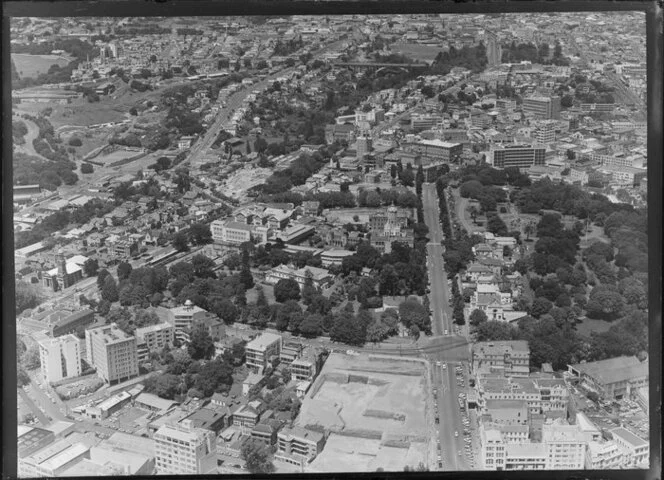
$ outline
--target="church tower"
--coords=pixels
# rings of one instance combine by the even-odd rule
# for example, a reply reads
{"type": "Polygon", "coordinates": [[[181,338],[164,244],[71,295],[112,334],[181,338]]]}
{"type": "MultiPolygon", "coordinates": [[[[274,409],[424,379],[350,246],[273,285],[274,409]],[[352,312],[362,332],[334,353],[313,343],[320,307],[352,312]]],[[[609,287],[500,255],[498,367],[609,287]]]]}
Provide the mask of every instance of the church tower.
{"type": "Polygon", "coordinates": [[[58,286],[62,289],[67,288],[69,285],[67,272],[66,267],[66,262],[64,254],[61,247],[56,254],[57,276],[58,286]]]}

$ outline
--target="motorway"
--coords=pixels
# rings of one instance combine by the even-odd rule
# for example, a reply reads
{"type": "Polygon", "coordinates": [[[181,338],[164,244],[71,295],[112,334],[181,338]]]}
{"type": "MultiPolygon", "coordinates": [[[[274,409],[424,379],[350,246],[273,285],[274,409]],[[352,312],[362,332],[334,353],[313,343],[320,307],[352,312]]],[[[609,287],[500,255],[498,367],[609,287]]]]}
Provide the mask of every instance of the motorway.
{"type": "Polygon", "coordinates": [[[422,197],[425,223],[429,229],[429,242],[427,246],[428,266],[430,281],[430,292],[429,296],[432,313],[432,325],[433,337],[428,342],[440,347],[424,353],[432,365],[433,376],[432,385],[437,391],[434,401],[437,416],[440,420],[438,435],[440,460],[436,463],[439,470],[468,470],[472,466],[464,450],[464,420],[459,409],[458,397],[466,383],[458,384],[456,378],[457,361],[463,372],[467,371],[467,363],[470,356],[469,345],[466,339],[454,334],[455,330],[449,299],[451,295],[443,260],[443,234],[439,216],[438,201],[435,184],[428,183],[423,185],[422,197]]]}

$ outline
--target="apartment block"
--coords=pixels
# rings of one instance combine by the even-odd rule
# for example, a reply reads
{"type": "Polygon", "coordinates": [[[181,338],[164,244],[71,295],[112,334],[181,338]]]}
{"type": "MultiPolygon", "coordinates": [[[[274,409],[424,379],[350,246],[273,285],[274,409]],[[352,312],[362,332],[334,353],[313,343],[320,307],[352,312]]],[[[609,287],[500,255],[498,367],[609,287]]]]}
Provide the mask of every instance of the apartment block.
{"type": "Polygon", "coordinates": [[[137,352],[139,362],[147,360],[151,352],[159,351],[167,345],[171,346],[174,342],[175,334],[174,326],[166,322],[158,324],[135,329],[135,336],[137,340],[137,352]]]}
{"type": "Polygon", "coordinates": [[[267,367],[271,357],[279,358],[282,344],[282,336],[269,333],[264,333],[247,344],[245,348],[246,356],[246,365],[255,373],[263,373],[264,369],[267,367]]]}
{"type": "Polygon", "coordinates": [[[585,464],[585,454],[587,442],[585,436],[581,430],[577,425],[550,425],[544,424],[542,431],[542,441],[546,446],[547,459],[546,464],[546,470],[570,470],[583,469],[585,464]]]}
{"type": "Polygon", "coordinates": [[[170,309],[166,319],[173,325],[175,332],[175,337],[180,341],[185,342],[189,342],[188,332],[193,328],[195,324],[208,318],[212,318],[216,316],[193,304],[190,300],[186,300],[184,305],[173,308],[170,309]]]}
{"type": "Polygon", "coordinates": [[[156,431],[153,437],[154,442],[157,474],[162,475],[192,474],[196,475],[216,473],[216,447],[214,431],[193,427],[191,420],[184,420],[177,424],[164,425],[156,431]]]}
{"type": "Polygon", "coordinates": [[[313,460],[322,450],[324,445],[325,437],[323,433],[311,431],[300,427],[295,427],[291,428],[284,428],[277,434],[277,447],[278,451],[275,455],[275,460],[296,465],[303,465],[313,460]]]}
{"type": "Polygon", "coordinates": [[[106,382],[113,384],[138,376],[138,359],[136,338],[120,330],[114,322],[113,324],[86,330],[86,351],[88,363],[96,368],[98,376],[106,382]]]}
{"type": "Polygon", "coordinates": [[[80,340],[72,334],[69,334],[54,338],[45,337],[38,340],[42,376],[44,380],[50,383],[54,383],[64,379],[80,376],[82,371],[81,363],[80,340]]]}
{"type": "Polygon", "coordinates": [[[623,463],[623,454],[621,450],[618,446],[615,441],[602,442],[596,441],[589,441],[587,447],[585,461],[585,468],[594,470],[617,469],[621,468],[623,463]]]}

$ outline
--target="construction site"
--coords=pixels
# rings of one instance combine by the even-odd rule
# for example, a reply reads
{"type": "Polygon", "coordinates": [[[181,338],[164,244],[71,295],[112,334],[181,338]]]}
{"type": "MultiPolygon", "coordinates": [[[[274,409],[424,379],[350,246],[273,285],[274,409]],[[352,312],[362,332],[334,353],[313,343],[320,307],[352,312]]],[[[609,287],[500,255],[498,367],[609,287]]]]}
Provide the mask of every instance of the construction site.
{"type": "Polygon", "coordinates": [[[428,425],[425,416],[425,400],[427,388],[426,366],[423,360],[377,355],[332,353],[328,359],[319,376],[304,399],[296,424],[312,430],[324,431],[327,437],[324,449],[307,467],[308,472],[366,472],[381,469],[385,471],[403,471],[406,466],[414,467],[421,463],[427,463],[428,425]]]}

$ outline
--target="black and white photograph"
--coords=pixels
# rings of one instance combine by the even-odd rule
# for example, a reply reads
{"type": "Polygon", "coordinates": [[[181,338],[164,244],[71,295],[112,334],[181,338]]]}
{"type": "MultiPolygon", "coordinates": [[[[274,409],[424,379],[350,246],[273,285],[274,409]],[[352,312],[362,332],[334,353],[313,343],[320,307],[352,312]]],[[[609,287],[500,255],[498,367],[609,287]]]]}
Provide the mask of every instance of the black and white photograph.
{"type": "Polygon", "coordinates": [[[5,118],[11,123],[11,180],[13,218],[5,219],[13,254],[14,315],[16,343],[17,431],[15,457],[18,478],[148,475],[336,474],[410,472],[649,470],[660,454],[651,451],[651,413],[650,365],[649,324],[649,276],[653,267],[648,218],[648,81],[646,11],[469,13],[408,13],[396,14],[324,14],[184,16],[11,16],[9,35],[11,104],[5,118]]]}

